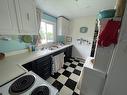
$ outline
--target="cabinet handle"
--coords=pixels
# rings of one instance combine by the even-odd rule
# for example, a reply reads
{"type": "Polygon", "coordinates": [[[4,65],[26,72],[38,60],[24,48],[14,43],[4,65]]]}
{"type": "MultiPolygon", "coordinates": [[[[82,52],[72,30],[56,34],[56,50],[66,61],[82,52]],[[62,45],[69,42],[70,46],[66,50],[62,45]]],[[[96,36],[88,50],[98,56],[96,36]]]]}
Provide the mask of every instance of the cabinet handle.
{"type": "Polygon", "coordinates": [[[27,13],[27,19],[29,22],[29,13],[27,13]]]}

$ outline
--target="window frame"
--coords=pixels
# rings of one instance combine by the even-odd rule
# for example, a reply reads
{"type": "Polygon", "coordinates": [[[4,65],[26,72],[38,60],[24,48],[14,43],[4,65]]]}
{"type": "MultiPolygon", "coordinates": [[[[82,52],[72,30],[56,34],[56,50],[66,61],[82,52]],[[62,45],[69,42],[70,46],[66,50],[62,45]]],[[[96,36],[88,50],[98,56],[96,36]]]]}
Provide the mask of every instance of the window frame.
{"type": "Polygon", "coordinates": [[[50,44],[56,42],[56,23],[48,20],[42,19],[40,20],[44,22],[47,24],[52,24],[53,26],[53,42],[48,42],[43,44],[42,42],[41,45],[45,45],[50,44]]]}

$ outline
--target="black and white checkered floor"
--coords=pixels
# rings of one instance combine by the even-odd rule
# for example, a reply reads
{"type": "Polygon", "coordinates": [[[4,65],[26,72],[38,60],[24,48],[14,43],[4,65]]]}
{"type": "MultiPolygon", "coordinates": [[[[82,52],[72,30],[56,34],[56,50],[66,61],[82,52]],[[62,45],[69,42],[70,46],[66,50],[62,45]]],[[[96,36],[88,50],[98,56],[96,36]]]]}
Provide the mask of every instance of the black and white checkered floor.
{"type": "Polygon", "coordinates": [[[53,85],[53,86],[59,90],[59,95],[79,95],[80,92],[78,88],[77,87],[77,83],[82,69],[84,62],[77,60],[73,58],[74,59],[70,59],[70,61],[65,63],[62,69],[61,69],[54,75],[47,79],[47,81],[53,85]]]}

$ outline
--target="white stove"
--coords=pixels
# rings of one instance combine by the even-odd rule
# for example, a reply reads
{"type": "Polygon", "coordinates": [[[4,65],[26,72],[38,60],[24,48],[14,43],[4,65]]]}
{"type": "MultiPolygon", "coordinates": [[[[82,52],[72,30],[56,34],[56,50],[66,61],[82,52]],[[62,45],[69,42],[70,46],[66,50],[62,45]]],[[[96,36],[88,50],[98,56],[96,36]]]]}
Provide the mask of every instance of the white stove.
{"type": "Polygon", "coordinates": [[[25,74],[17,78],[1,87],[0,88],[0,95],[58,95],[58,90],[55,88],[53,86],[43,79],[36,74],[31,71],[30,71],[25,74]],[[42,88],[44,92],[41,91],[42,88]],[[26,85],[27,84],[29,85],[26,85]],[[49,92],[46,92],[47,91],[49,92]]]}

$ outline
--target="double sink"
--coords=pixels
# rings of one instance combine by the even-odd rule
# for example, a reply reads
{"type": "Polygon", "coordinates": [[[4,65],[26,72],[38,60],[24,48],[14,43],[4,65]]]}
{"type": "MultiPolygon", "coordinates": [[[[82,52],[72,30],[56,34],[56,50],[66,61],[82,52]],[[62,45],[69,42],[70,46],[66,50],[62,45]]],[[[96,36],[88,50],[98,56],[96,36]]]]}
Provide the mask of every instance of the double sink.
{"type": "Polygon", "coordinates": [[[47,48],[43,48],[40,50],[45,51],[52,51],[57,50],[67,45],[53,45],[47,48]]]}

